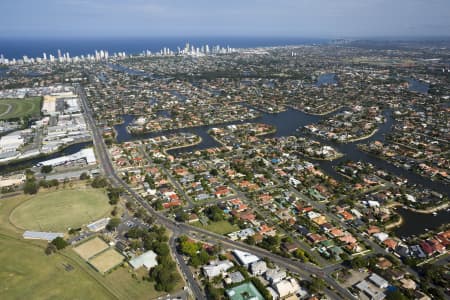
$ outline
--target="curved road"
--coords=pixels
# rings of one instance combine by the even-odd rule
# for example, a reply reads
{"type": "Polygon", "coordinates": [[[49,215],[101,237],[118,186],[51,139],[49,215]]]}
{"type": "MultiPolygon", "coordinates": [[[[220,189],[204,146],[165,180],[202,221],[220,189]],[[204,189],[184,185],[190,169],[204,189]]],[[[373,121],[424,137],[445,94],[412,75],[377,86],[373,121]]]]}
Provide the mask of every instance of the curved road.
{"type": "Polygon", "coordinates": [[[0,114],[0,117],[2,117],[6,115],[11,111],[12,107],[12,105],[10,104],[6,104],[0,103],[2,105],[6,105],[8,106],[6,110],[5,112],[4,110],[4,112],[0,114]]]}
{"type": "MultiPolygon", "coordinates": [[[[82,105],[84,109],[88,124],[92,131],[95,150],[101,166],[113,185],[117,187],[122,187],[144,208],[157,219],[158,222],[172,231],[175,238],[181,235],[189,235],[193,232],[201,234],[232,248],[251,252],[261,257],[266,257],[281,266],[293,272],[301,274],[305,279],[312,275],[322,278],[326,283],[334,289],[334,291],[326,288],[324,291],[331,299],[356,299],[347,289],[340,286],[330,275],[325,273],[322,269],[310,264],[303,263],[279,256],[261,248],[230,240],[220,235],[195,227],[185,224],[180,224],[171,220],[157,212],[152,206],[118,177],[113,167],[107,151],[106,146],[92,116],[92,112],[88,104],[86,95],[82,86],[77,86],[77,90],[79,95],[82,100],[82,105]]],[[[206,299],[197,283],[193,278],[192,274],[181,264],[180,267],[183,271],[185,276],[196,299],[206,299]]],[[[170,245],[175,254],[177,253],[174,240],[170,245]]]]}

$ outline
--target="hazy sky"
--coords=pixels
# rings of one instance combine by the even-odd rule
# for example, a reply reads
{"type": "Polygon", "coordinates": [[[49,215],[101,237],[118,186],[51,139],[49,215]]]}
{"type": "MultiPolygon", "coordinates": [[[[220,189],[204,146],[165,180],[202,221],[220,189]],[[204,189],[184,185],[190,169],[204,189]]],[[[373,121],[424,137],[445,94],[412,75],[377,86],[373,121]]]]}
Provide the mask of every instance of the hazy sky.
{"type": "Polygon", "coordinates": [[[43,36],[188,36],[279,36],[304,37],[351,37],[424,36],[450,36],[450,0],[222,0],[218,1],[214,0],[0,0],[0,37],[43,36]]]}

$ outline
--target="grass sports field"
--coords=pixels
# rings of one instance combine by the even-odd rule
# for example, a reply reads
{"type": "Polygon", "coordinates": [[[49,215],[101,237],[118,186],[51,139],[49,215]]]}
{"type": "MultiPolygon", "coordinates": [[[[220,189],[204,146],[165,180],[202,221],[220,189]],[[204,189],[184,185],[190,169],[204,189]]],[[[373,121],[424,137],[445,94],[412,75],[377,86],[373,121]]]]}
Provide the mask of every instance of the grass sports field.
{"type": "Polygon", "coordinates": [[[85,188],[87,189],[62,190],[40,193],[15,208],[10,216],[10,220],[15,226],[25,230],[66,232],[68,228],[77,228],[83,225],[98,219],[108,214],[111,209],[106,193],[102,189],[97,189],[85,188]]]}
{"type": "Polygon", "coordinates": [[[28,116],[32,117],[36,117],[40,116],[41,105],[42,97],[29,97],[31,98],[17,99],[0,99],[0,120],[5,120],[25,117],[28,116]]]}
{"type": "Polygon", "coordinates": [[[0,299],[114,299],[115,294],[110,292],[99,283],[95,276],[102,276],[88,266],[82,267],[87,264],[70,249],[65,250],[59,254],[47,256],[43,253],[47,243],[40,241],[23,240],[21,236],[23,232],[9,223],[9,216],[16,206],[28,200],[31,196],[19,196],[0,200],[0,260],[2,264],[0,271],[0,299]],[[74,267],[69,271],[65,271],[68,265],[74,267]]]}
{"type": "Polygon", "coordinates": [[[102,252],[89,260],[89,263],[93,266],[100,272],[103,274],[107,272],[118,265],[123,262],[124,258],[122,255],[112,248],[111,248],[107,250],[103,252],[102,252]]]}
{"type": "MultiPolygon", "coordinates": [[[[152,283],[141,279],[147,272],[138,273],[137,279],[133,279],[131,269],[126,264],[109,274],[102,275],[93,268],[76,253],[71,246],[47,257],[44,252],[47,243],[42,241],[26,240],[22,238],[23,230],[16,227],[9,220],[11,213],[22,204],[28,202],[33,196],[22,195],[0,200],[0,260],[2,264],[0,271],[0,299],[84,299],[88,300],[107,299],[154,299],[168,293],[156,292],[152,283]],[[68,265],[72,267],[69,271],[68,265]]],[[[184,284],[180,279],[177,290],[181,289],[184,284]]],[[[73,193],[75,190],[65,190],[73,193]]],[[[41,192],[37,196],[46,194],[41,192]]]]}
{"type": "Polygon", "coordinates": [[[0,258],[2,265],[0,272],[0,293],[2,299],[111,299],[111,295],[105,290],[97,285],[99,284],[91,279],[89,275],[70,260],[60,255],[45,256],[44,249],[28,242],[9,239],[0,235],[0,258]],[[68,266],[74,267],[69,271],[64,270],[68,266]]]}
{"type": "Polygon", "coordinates": [[[97,237],[94,238],[75,247],[74,250],[76,252],[84,259],[87,260],[97,254],[103,251],[108,248],[109,248],[109,245],[104,242],[104,241],[97,237]]]}

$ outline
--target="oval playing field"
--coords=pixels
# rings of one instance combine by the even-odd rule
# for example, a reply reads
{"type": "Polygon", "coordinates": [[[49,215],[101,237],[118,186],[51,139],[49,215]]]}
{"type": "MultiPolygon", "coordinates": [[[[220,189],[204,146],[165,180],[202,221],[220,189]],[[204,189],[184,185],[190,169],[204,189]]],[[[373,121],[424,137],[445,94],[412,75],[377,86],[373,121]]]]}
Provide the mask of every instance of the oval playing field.
{"type": "Polygon", "coordinates": [[[97,189],[81,189],[77,190],[63,190],[47,193],[38,194],[14,209],[10,216],[10,221],[16,226],[25,230],[66,232],[68,228],[76,228],[100,218],[108,214],[111,208],[106,194],[103,190],[97,189]]]}
{"type": "Polygon", "coordinates": [[[25,117],[40,117],[41,101],[42,101],[41,97],[28,97],[30,98],[18,99],[0,99],[0,120],[6,120],[25,117]]]}

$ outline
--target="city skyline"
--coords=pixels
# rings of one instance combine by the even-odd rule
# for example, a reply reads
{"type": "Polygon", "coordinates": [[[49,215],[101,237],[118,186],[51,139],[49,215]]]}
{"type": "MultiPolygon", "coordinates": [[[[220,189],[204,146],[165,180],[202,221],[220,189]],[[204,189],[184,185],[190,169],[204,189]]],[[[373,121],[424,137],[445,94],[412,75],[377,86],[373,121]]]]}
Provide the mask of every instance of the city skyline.
{"type": "Polygon", "coordinates": [[[47,37],[114,37],[121,36],[144,37],[171,36],[292,36],[333,38],[350,37],[426,37],[449,36],[450,28],[450,2],[443,0],[422,1],[416,0],[389,1],[385,0],[367,1],[346,0],[337,2],[326,0],[313,1],[305,0],[298,1],[282,0],[275,5],[270,1],[229,1],[220,3],[202,0],[187,3],[182,1],[150,1],[134,0],[125,2],[100,0],[95,1],[75,0],[57,1],[53,0],[35,1],[20,0],[1,4],[0,8],[4,13],[0,21],[0,38],[47,37]]]}

